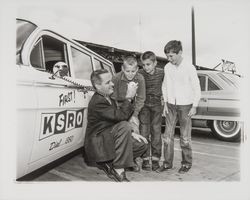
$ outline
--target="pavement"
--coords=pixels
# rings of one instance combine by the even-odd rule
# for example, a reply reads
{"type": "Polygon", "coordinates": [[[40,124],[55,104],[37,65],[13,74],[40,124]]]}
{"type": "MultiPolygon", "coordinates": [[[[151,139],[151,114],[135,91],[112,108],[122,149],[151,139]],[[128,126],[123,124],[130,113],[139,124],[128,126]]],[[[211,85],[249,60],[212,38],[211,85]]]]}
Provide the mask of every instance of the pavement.
{"type": "MultiPolygon", "coordinates": [[[[193,158],[193,165],[189,172],[183,174],[179,174],[178,171],[181,161],[181,151],[179,143],[179,136],[175,136],[175,148],[174,165],[173,169],[159,173],[152,171],[146,171],[142,170],[139,172],[127,172],[127,176],[131,181],[136,182],[161,181],[183,182],[192,181],[201,181],[210,182],[214,181],[219,182],[225,182],[240,181],[241,177],[240,168],[240,143],[234,143],[219,141],[211,136],[210,130],[204,129],[206,130],[193,130],[192,136],[193,158]]],[[[92,182],[96,181],[107,182],[111,181],[102,170],[100,170],[95,167],[90,167],[86,165],[81,154],[79,154],[47,172],[33,179],[32,181],[83,181],[92,182]]]]}

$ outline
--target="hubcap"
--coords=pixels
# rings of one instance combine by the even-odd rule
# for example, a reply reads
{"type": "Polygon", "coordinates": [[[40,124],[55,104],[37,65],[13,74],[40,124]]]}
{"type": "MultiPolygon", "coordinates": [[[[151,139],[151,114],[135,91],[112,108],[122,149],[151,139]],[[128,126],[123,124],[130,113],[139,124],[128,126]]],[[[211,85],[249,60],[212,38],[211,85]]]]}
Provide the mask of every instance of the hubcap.
{"type": "Polygon", "coordinates": [[[219,121],[215,121],[215,128],[217,131],[217,133],[224,137],[232,137],[237,134],[240,129],[239,123],[235,121],[223,121],[217,120],[219,121]]]}
{"type": "Polygon", "coordinates": [[[221,127],[224,131],[229,132],[233,131],[235,129],[237,125],[235,122],[229,121],[221,121],[220,124],[221,122],[221,127]]]}

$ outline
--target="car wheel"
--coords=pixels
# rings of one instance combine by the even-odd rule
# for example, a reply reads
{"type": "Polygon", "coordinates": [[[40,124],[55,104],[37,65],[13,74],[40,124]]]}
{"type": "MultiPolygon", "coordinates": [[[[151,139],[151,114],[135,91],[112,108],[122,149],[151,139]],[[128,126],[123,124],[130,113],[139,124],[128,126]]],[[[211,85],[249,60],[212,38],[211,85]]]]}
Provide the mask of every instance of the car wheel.
{"type": "Polygon", "coordinates": [[[217,120],[213,120],[211,124],[211,128],[214,136],[221,140],[228,141],[237,141],[240,139],[241,135],[241,129],[240,122],[236,121],[229,121],[217,120]]]}

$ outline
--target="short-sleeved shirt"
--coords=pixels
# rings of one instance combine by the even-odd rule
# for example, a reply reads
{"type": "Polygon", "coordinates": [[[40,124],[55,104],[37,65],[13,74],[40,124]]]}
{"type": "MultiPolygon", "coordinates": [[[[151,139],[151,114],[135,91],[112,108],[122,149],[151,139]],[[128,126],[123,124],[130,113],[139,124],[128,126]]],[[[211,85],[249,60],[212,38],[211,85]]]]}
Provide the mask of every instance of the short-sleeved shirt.
{"type": "Polygon", "coordinates": [[[141,69],[140,68],[139,73],[143,75],[145,81],[146,89],[146,96],[145,105],[157,105],[161,104],[162,94],[162,84],[164,77],[164,70],[160,68],[156,67],[153,75],[146,73],[145,70],[141,69]]]}

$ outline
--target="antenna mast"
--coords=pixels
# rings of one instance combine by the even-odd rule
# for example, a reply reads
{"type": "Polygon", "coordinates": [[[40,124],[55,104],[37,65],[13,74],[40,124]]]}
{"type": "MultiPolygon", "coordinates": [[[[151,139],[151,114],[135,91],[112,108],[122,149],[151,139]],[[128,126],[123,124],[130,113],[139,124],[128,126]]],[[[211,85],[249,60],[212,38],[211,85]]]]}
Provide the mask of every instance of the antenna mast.
{"type": "Polygon", "coordinates": [[[192,29],[191,27],[192,33],[192,64],[197,68],[198,66],[196,64],[196,50],[195,35],[195,19],[194,12],[194,8],[192,5],[192,10],[191,14],[192,24],[191,23],[192,29]]]}

